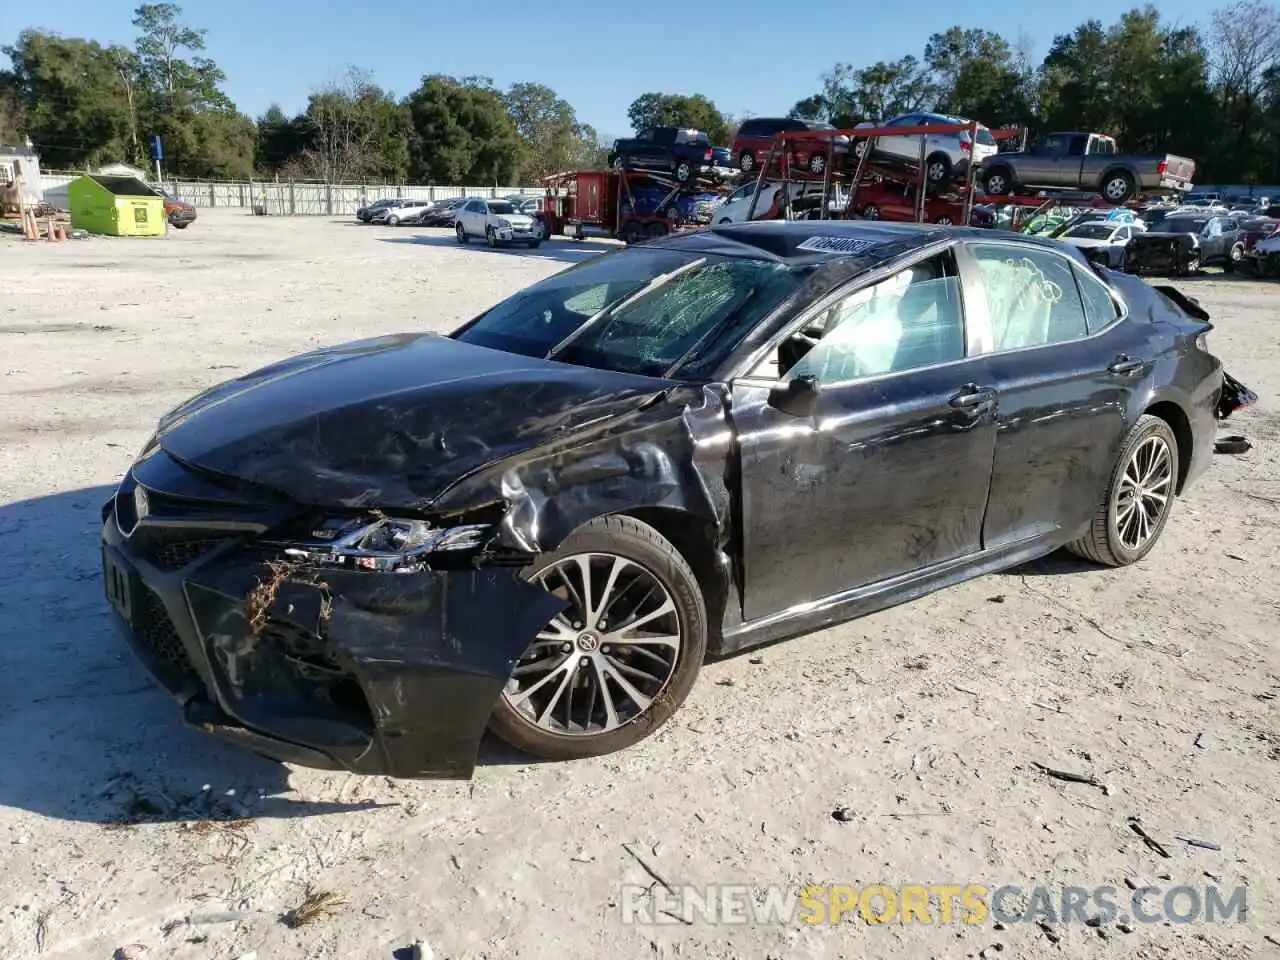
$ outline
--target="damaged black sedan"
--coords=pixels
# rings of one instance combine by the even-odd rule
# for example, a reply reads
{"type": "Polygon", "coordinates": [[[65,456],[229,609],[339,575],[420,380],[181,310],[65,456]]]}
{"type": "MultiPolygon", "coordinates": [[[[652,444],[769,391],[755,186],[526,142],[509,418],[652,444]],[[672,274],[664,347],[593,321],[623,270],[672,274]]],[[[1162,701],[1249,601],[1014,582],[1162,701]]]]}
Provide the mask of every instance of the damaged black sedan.
{"type": "Polygon", "coordinates": [[[105,508],[102,544],[105,591],[135,652],[179,702],[187,722],[270,756],[307,765],[405,777],[470,777],[486,728],[538,757],[569,758],[608,753],[639,741],[668,720],[689,692],[704,658],[840,622],[1066,546],[1099,563],[1124,566],[1145,557],[1160,537],[1175,498],[1209,466],[1217,420],[1248,397],[1206,348],[1207,314],[1178,292],[1091,267],[1075,250],[1019,235],[964,229],[815,221],[732,225],[668,238],[585,262],[512,296],[452,333],[392,336],[315,351],[212,388],[167,414],[105,508]]]}

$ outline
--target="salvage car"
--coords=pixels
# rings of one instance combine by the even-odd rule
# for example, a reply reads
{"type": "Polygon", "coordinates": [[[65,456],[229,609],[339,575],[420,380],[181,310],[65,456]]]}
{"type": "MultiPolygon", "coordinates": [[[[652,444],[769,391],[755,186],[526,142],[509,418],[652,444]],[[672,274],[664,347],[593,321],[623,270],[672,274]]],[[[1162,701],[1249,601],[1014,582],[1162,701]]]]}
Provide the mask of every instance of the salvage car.
{"type": "MultiPolygon", "coordinates": [[[[790,157],[790,165],[814,175],[822,175],[825,170],[829,151],[838,166],[843,165],[849,150],[850,139],[846,135],[830,134],[835,128],[829,123],[791,118],[774,118],[760,117],[743,120],[735,136],[731,150],[739,169],[745,174],[756,172],[761,164],[765,163],[774,147],[777,135],[781,133],[800,134],[814,133],[814,136],[797,136],[786,141],[786,151],[790,157]]],[[[780,150],[772,164],[779,167],[783,154],[780,150]]]]}
{"type": "Polygon", "coordinates": [[[1210,466],[1217,420],[1247,399],[1207,347],[1208,314],[1178,291],[1091,268],[1077,250],[991,230],[861,222],[741,223],[678,234],[580,263],[500,302],[447,335],[416,331],[323,348],[214,386],[164,415],[101,513],[104,590],[129,643],[198,729],[286,761],[365,774],[469,778],[486,728],[531,754],[560,760],[625,749],[659,729],[686,698],[705,659],[831,625],[1066,547],[1100,565],[1126,566],[1149,556],[1181,495],[1210,466]]]}
{"type": "Polygon", "coordinates": [[[1061,242],[1082,250],[1089,261],[1117,269],[1124,263],[1124,252],[1134,233],[1142,232],[1140,227],[1129,224],[1103,220],[1091,220],[1071,226],[1055,238],[1061,242]]]}
{"type": "Polygon", "coordinates": [[[198,215],[196,206],[164,190],[157,190],[158,195],[164,199],[164,207],[167,223],[177,229],[184,229],[196,220],[198,215]]]}
{"type": "Polygon", "coordinates": [[[506,200],[489,200],[474,198],[465,201],[457,207],[454,216],[456,238],[460,244],[467,244],[472,237],[484,238],[490,247],[499,247],[514,243],[524,243],[530,248],[537,248],[546,235],[545,223],[519,211],[514,204],[506,200]]]}
{"type": "Polygon", "coordinates": [[[709,171],[715,164],[715,153],[707,134],[701,131],[670,126],[657,126],[642,130],[634,137],[615,140],[607,157],[608,164],[614,171],[638,170],[671,174],[680,183],[692,183],[705,171],[709,171]]]}
{"type": "Polygon", "coordinates": [[[1169,154],[1138,156],[1119,153],[1114,138],[1093,132],[1059,132],[1049,134],[1024,151],[1001,152],[984,163],[981,175],[983,190],[990,195],[1008,194],[1023,188],[1050,188],[1096,190],[1108,203],[1121,204],[1134,199],[1142,192],[1185,191],[1191,187],[1195,169],[1194,160],[1169,154]]]}
{"type": "MultiPolygon", "coordinates": [[[[886,180],[876,184],[869,184],[860,188],[855,198],[857,216],[864,219],[897,222],[915,222],[917,217],[917,189],[915,185],[886,180]]],[[[964,222],[964,202],[937,196],[926,195],[923,212],[925,222],[943,225],[959,224],[964,222]]]]}
{"type": "MultiPolygon", "coordinates": [[[[970,142],[970,132],[928,134],[925,138],[925,176],[929,186],[938,187],[967,172],[971,166],[982,166],[986,160],[998,153],[998,144],[990,130],[978,124],[976,142],[970,142]]],[[[921,135],[883,136],[877,138],[869,159],[918,171],[921,152],[921,135]]],[[[856,128],[893,127],[917,127],[931,125],[957,125],[971,123],[967,118],[935,113],[914,113],[896,117],[882,124],[867,121],[857,124],[856,128]]],[[[854,155],[860,158],[865,151],[868,140],[857,140],[854,145],[854,155]]]]}
{"type": "Polygon", "coordinates": [[[1125,249],[1124,270],[1131,273],[1185,276],[1195,274],[1203,267],[1217,265],[1231,273],[1244,256],[1244,245],[1241,240],[1239,222],[1233,217],[1177,212],[1155,222],[1144,232],[1135,235],[1125,249]]]}

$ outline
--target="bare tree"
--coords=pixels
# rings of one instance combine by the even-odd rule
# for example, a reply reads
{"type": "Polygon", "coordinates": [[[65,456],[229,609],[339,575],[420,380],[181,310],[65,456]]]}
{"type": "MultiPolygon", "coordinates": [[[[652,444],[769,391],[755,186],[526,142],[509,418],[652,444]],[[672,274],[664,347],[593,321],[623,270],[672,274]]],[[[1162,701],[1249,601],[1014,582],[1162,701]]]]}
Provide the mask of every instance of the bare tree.
{"type": "Polygon", "coordinates": [[[1280,64],[1280,9],[1267,0],[1240,0],[1235,5],[1214,12],[1211,20],[1210,43],[1214,71],[1222,91],[1224,109],[1238,114],[1244,126],[1241,131],[1242,139],[1248,135],[1247,126],[1264,87],[1267,72],[1280,64]]]}
{"type": "Polygon", "coordinates": [[[365,107],[367,98],[373,87],[368,74],[352,67],[341,80],[331,82],[311,96],[307,115],[314,132],[311,144],[303,153],[303,167],[312,177],[333,183],[360,179],[375,165],[377,130],[365,107]]]}

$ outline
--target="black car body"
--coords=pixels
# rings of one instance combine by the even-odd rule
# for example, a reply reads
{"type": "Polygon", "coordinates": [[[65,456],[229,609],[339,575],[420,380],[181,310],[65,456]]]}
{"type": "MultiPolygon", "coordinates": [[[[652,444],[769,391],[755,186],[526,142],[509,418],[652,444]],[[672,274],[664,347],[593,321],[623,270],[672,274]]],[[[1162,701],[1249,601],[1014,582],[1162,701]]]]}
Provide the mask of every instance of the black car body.
{"type": "Polygon", "coordinates": [[[714,165],[715,153],[707,135],[700,131],[683,129],[670,126],[657,126],[642,130],[635,137],[615,140],[607,159],[610,166],[619,171],[630,169],[669,173],[681,182],[690,183],[696,180],[703,170],[714,165]]]}
{"type": "Polygon", "coordinates": [[[1201,215],[1184,212],[1174,212],[1152,224],[1146,232],[1136,233],[1125,248],[1124,268],[1126,272],[1138,274],[1185,275],[1194,273],[1202,267],[1217,265],[1232,271],[1244,255],[1239,221],[1233,217],[1208,214],[1201,215]]]}
{"type": "Polygon", "coordinates": [[[408,777],[470,777],[487,725],[527,749],[561,757],[606,752],[643,737],[679,705],[706,654],[729,652],[842,621],[1072,544],[1105,563],[1124,564],[1146,554],[1169,513],[1128,553],[1107,540],[1106,509],[1123,537],[1121,465],[1162,443],[1166,505],[1209,466],[1217,418],[1241,402],[1204,344],[1208,315],[1176,291],[1090,267],[1076,250],[990,229],[809,221],[738,224],[669,237],[579,264],[511,297],[452,333],[390,336],[310,352],[209,389],[167,414],[103,511],[104,585],[130,644],[196,726],[269,755],[314,766],[408,777]],[[625,609],[608,605],[638,584],[625,609]],[[576,562],[582,590],[568,582],[576,562]]]}
{"type": "Polygon", "coordinates": [[[436,226],[453,227],[455,222],[455,215],[458,207],[468,199],[467,197],[457,197],[440,201],[422,216],[421,223],[426,226],[436,226]]]}
{"type": "Polygon", "coordinates": [[[370,223],[375,213],[386,208],[397,205],[400,201],[396,198],[383,198],[362,206],[357,209],[355,215],[358,220],[363,223],[370,223]]]}

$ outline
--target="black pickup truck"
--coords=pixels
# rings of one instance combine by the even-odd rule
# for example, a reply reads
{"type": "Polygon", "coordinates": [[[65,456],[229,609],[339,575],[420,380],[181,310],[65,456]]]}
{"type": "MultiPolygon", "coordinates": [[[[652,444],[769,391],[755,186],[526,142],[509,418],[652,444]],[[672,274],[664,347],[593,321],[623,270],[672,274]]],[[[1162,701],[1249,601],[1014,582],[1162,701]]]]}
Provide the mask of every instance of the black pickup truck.
{"type": "Polygon", "coordinates": [[[704,168],[713,164],[714,150],[707,135],[701,131],[670,126],[658,126],[644,129],[634,137],[615,140],[608,157],[609,165],[618,172],[630,169],[669,173],[682,183],[691,183],[697,179],[704,168]]]}

